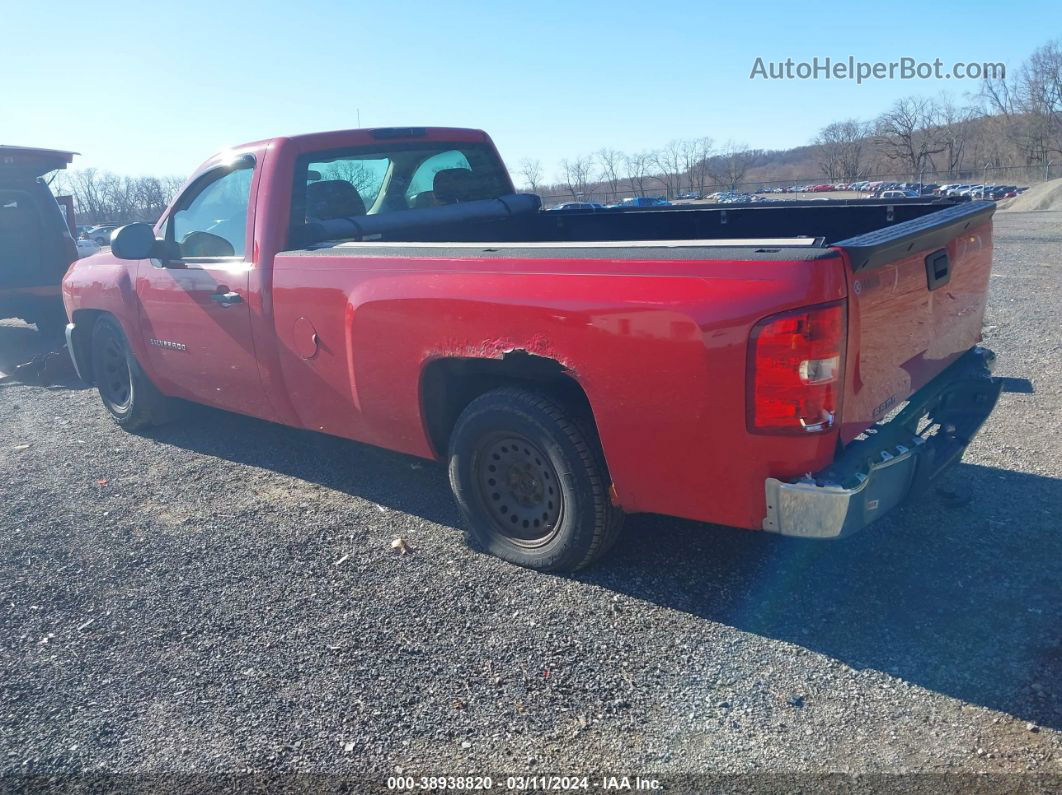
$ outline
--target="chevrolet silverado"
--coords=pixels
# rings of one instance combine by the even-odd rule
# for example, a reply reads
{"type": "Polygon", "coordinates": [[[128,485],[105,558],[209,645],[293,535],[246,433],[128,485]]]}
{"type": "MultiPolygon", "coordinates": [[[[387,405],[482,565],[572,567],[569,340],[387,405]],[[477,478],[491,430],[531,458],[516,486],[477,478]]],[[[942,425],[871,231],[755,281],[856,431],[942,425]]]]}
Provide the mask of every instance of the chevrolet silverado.
{"type": "Polygon", "coordinates": [[[518,194],[491,140],[482,131],[444,128],[384,128],[281,137],[239,146],[211,157],[195,172],[156,226],[132,224],[115,231],[111,250],[74,263],[63,282],[69,349],[81,377],[96,384],[108,412],[129,431],[169,419],[182,399],[446,462],[452,489],[473,542],[515,564],[567,571],[587,565],[609,550],[627,513],[649,512],[815,539],[847,536],[918,494],[961,455],[999,397],[990,352],[979,346],[992,258],[992,202],[921,198],[543,211],[537,196],[518,194]]]}

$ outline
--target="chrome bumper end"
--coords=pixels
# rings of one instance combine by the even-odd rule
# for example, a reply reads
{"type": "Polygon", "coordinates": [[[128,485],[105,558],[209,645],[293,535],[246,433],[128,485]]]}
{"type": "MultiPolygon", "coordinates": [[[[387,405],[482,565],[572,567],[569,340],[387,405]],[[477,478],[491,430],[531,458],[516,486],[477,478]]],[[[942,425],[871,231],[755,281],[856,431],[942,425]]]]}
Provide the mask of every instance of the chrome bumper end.
{"type": "Polygon", "coordinates": [[[768,477],[765,481],[766,514],[762,524],[764,530],[790,536],[819,539],[844,537],[864,528],[907,499],[922,493],[947,469],[960,461],[967,446],[995,406],[1003,384],[990,376],[995,354],[976,346],[909,399],[907,406],[888,422],[872,427],[861,440],[851,442],[828,469],[790,482],[768,477]]]}

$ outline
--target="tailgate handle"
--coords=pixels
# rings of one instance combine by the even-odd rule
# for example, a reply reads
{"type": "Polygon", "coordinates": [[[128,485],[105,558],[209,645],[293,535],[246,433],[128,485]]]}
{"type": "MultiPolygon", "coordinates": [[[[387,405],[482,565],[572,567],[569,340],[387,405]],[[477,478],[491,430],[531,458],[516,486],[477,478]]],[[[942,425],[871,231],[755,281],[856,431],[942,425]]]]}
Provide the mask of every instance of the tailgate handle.
{"type": "Polygon", "coordinates": [[[950,279],[950,266],[947,252],[944,248],[933,253],[926,257],[925,261],[927,277],[927,283],[929,290],[933,290],[948,283],[950,279]]]}

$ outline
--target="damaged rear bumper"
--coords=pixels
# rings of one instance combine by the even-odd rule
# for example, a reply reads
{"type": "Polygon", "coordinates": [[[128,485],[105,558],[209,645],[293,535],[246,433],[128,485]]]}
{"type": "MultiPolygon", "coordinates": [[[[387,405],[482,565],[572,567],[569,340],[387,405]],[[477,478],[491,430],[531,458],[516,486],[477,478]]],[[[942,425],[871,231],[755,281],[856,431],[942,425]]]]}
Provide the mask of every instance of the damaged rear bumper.
{"type": "Polygon", "coordinates": [[[785,535],[813,538],[835,538],[849,535],[869,525],[901,502],[921,494],[941,473],[960,460],[967,446],[995,406],[1003,384],[990,375],[995,356],[990,350],[976,346],[911,397],[907,405],[890,421],[873,427],[860,439],[849,444],[828,469],[789,483],[770,477],[765,482],[767,512],[762,528],[785,535]]]}

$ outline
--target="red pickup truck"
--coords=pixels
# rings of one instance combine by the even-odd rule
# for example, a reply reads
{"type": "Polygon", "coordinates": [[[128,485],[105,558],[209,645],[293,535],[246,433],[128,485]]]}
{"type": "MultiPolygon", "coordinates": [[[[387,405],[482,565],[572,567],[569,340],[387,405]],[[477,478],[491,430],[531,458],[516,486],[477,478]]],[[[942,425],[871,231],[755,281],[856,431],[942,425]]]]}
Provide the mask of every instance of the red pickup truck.
{"type": "Polygon", "coordinates": [[[517,194],[492,141],[480,130],[388,127],[275,138],[224,151],[201,165],[155,227],[134,223],[115,232],[110,251],[74,263],[64,281],[69,347],[80,376],[97,385],[107,410],[128,430],[169,418],[175,397],[447,462],[451,484],[473,541],[511,562],[542,569],[575,569],[596,560],[614,542],[624,513],[649,512],[804,537],[839,537],[862,528],[925,486],[958,458],[994,406],[1001,387],[989,374],[992,354],[978,346],[990,275],[992,203],[937,199],[822,201],[542,212],[537,196],[517,194]]]}

